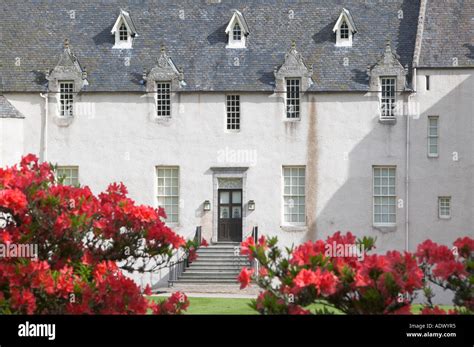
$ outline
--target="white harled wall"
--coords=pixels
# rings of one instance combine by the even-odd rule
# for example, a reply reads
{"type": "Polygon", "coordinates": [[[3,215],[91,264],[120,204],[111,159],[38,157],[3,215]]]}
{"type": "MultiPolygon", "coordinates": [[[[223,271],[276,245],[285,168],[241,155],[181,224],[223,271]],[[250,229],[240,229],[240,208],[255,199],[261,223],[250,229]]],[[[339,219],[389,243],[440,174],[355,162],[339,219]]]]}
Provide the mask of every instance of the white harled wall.
{"type": "MultiPolygon", "coordinates": [[[[213,211],[204,213],[201,206],[205,199],[213,202],[213,167],[248,167],[244,188],[246,199],[256,201],[256,211],[250,212],[245,208],[244,236],[250,233],[252,226],[258,225],[261,234],[276,235],[286,244],[300,243],[308,239],[323,238],[338,230],[377,237],[378,250],[404,249],[406,228],[405,164],[406,160],[406,117],[399,117],[395,125],[382,124],[377,120],[378,97],[360,92],[304,94],[301,121],[291,122],[284,121],[284,107],[281,99],[272,94],[241,93],[241,131],[236,133],[225,131],[225,93],[181,93],[174,96],[172,120],[160,121],[155,120],[153,97],[137,93],[84,93],[77,98],[80,112],[68,126],[59,126],[56,117],[55,97],[50,96],[47,136],[47,160],[62,165],[78,165],[81,183],[98,192],[114,181],[123,181],[138,203],[156,205],[155,165],[180,166],[180,224],[173,227],[184,236],[192,236],[197,225],[202,225],[204,237],[211,239],[213,211]],[[395,165],[397,169],[397,196],[404,204],[397,211],[397,225],[393,228],[375,228],[372,224],[372,165],[395,165]],[[307,228],[282,227],[282,165],[307,165],[307,228]]],[[[410,117],[410,145],[409,246],[411,250],[426,237],[446,244],[461,235],[473,235],[474,196],[473,177],[474,150],[472,137],[473,127],[472,70],[418,70],[418,94],[411,97],[421,114],[410,117]],[[427,115],[440,115],[440,158],[427,158],[427,115]],[[452,195],[452,219],[438,220],[437,197],[441,195],[452,195]],[[424,91],[424,73],[431,74],[431,91],[424,91]],[[459,161],[453,161],[451,157],[453,151],[459,151],[459,161]]],[[[2,119],[2,164],[12,162],[22,152],[39,154],[44,101],[38,94],[5,94],[5,96],[26,118],[7,130],[2,119]],[[17,146],[7,147],[23,138],[17,146]]]]}

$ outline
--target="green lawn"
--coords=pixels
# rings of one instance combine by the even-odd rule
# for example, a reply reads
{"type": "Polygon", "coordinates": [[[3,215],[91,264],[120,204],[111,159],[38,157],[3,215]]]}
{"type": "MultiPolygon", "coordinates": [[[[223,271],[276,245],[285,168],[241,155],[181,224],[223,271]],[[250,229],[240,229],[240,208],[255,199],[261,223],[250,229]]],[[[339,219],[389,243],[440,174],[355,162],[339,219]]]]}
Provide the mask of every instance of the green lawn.
{"type": "MultiPolygon", "coordinates": [[[[248,306],[250,299],[234,298],[205,298],[189,297],[190,304],[185,314],[228,314],[247,315],[256,314],[258,313],[248,306]]],[[[163,297],[152,297],[151,300],[163,300],[163,297]]]]}
{"type": "MultiPolygon", "coordinates": [[[[248,315],[256,314],[258,313],[249,307],[251,299],[237,298],[213,298],[189,297],[190,305],[185,314],[204,314],[202,315],[211,314],[225,314],[248,315]]],[[[321,304],[313,304],[306,308],[314,312],[314,309],[321,309],[325,306],[321,304]]],[[[417,314],[420,312],[422,305],[413,305],[412,313],[417,314]]],[[[442,309],[447,310],[452,309],[452,306],[444,305],[439,305],[442,309]]],[[[335,314],[340,314],[342,313],[331,308],[327,307],[329,311],[335,314]]],[[[164,299],[164,297],[151,297],[150,299],[155,301],[164,299]]]]}
{"type": "MultiPolygon", "coordinates": [[[[185,314],[227,314],[248,315],[257,314],[257,312],[248,306],[250,305],[251,299],[237,298],[209,298],[189,297],[190,304],[185,314]]],[[[313,304],[307,308],[313,311],[316,308],[323,308],[324,306],[320,304],[313,304]]],[[[151,300],[163,300],[165,297],[152,297],[151,300]]],[[[337,313],[337,311],[329,308],[330,312],[337,313]]]]}

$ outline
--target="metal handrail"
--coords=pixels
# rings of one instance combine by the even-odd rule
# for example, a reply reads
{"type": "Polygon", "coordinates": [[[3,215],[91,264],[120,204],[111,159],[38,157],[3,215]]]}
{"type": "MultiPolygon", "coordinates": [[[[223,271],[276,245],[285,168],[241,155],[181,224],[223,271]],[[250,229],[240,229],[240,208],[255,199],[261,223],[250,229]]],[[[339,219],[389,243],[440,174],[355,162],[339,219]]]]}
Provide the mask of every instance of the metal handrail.
{"type": "MultiPolygon", "coordinates": [[[[252,267],[254,270],[255,275],[258,277],[259,268],[259,264],[257,259],[254,258],[252,261],[252,267]]],[[[251,234],[254,240],[255,244],[257,244],[258,240],[258,226],[254,226],[252,230],[252,234],[251,234]]]]}
{"type": "MultiPolygon", "coordinates": [[[[181,258],[181,260],[179,256],[179,249],[176,253],[177,261],[169,265],[169,269],[168,286],[172,287],[174,282],[178,280],[181,275],[189,265],[188,253],[187,255],[186,251],[181,258]]],[[[200,247],[202,239],[202,235],[201,226],[197,226],[196,229],[193,240],[195,241],[196,245],[196,251],[200,247]]]]}

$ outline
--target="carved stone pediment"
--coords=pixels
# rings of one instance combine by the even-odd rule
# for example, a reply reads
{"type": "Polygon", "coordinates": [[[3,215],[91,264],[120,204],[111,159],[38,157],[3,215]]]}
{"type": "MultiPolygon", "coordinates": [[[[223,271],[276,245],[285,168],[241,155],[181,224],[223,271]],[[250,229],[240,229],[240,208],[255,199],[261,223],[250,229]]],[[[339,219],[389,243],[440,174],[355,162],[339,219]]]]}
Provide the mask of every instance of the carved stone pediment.
{"type": "Polygon", "coordinates": [[[284,63],[279,67],[275,68],[274,72],[276,83],[276,87],[277,91],[285,91],[285,78],[301,78],[302,81],[301,86],[303,91],[307,90],[313,83],[312,78],[313,70],[312,72],[312,67],[308,67],[303,58],[301,54],[297,51],[295,43],[292,43],[291,49],[286,53],[284,63]]]}
{"type": "Polygon", "coordinates": [[[401,64],[398,59],[399,59],[398,55],[392,51],[391,43],[387,41],[384,52],[375,65],[369,69],[368,73],[370,78],[370,90],[377,91],[380,89],[380,77],[385,76],[393,76],[397,78],[397,91],[401,91],[405,90],[406,84],[406,75],[407,73],[405,69],[401,64]]]}
{"type": "Polygon", "coordinates": [[[147,91],[151,92],[156,90],[156,84],[153,82],[160,81],[170,81],[172,89],[176,90],[180,88],[184,83],[184,79],[183,72],[176,67],[171,58],[167,55],[166,50],[162,47],[160,56],[157,59],[156,65],[152,68],[148,74],[144,73],[144,80],[147,81],[146,86],[147,91]]]}
{"type": "Polygon", "coordinates": [[[75,92],[79,92],[84,86],[88,84],[86,79],[87,75],[85,69],[82,68],[78,60],[69,47],[69,43],[66,38],[64,45],[64,49],[61,55],[57,64],[53,69],[47,76],[49,90],[56,92],[59,90],[59,81],[65,80],[69,80],[74,82],[75,92]]]}

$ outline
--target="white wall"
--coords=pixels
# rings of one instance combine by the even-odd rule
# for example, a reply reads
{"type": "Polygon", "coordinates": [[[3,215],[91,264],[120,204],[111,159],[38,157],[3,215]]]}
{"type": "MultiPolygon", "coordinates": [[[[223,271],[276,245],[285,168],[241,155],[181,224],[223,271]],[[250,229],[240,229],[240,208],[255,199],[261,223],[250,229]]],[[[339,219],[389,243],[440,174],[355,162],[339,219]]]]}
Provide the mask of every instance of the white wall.
{"type": "Polygon", "coordinates": [[[23,130],[24,123],[23,119],[11,118],[0,118],[0,167],[10,166],[18,162],[22,155],[24,151],[23,130]]]}
{"type": "MultiPolygon", "coordinates": [[[[197,225],[202,225],[204,234],[208,239],[212,231],[212,213],[202,213],[202,202],[213,198],[212,174],[211,167],[248,167],[246,183],[246,199],[256,201],[256,210],[247,214],[245,235],[257,224],[261,233],[275,235],[287,244],[302,242],[307,239],[323,238],[338,230],[377,237],[378,250],[403,249],[405,244],[405,205],[397,211],[397,227],[389,229],[374,228],[372,224],[372,165],[397,165],[397,196],[405,201],[405,161],[406,117],[400,117],[395,125],[381,124],[378,120],[378,98],[372,94],[346,93],[306,94],[302,112],[302,121],[285,123],[283,102],[275,95],[256,93],[241,93],[241,132],[231,134],[225,130],[225,95],[221,93],[183,93],[175,97],[172,120],[155,121],[153,98],[142,94],[124,93],[83,93],[77,100],[84,112],[76,116],[70,126],[57,126],[54,98],[50,97],[50,109],[48,131],[47,160],[63,165],[79,165],[80,183],[88,185],[96,192],[104,190],[109,182],[124,181],[132,195],[139,203],[156,205],[155,165],[176,165],[180,167],[181,202],[179,225],[174,228],[184,235],[192,235],[197,225]],[[282,197],[281,165],[307,165],[307,202],[308,228],[302,231],[281,229],[282,197]],[[249,160],[223,160],[223,153],[233,150],[248,156],[249,160]]],[[[470,71],[433,71],[431,81],[432,91],[426,93],[420,89],[414,99],[421,107],[421,117],[411,120],[410,199],[410,248],[428,237],[441,242],[453,241],[457,235],[473,235],[473,193],[472,96],[473,84],[470,71]],[[435,160],[426,157],[427,114],[439,114],[441,121],[441,156],[435,160]],[[451,195],[453,199],[453,219],[440,221],[437,216],[437,195],[451,195]],[[453,163],[448,153],[458,150],[461,160],[453,163]]],[[[37,95],[9,94],[6,98],[26,116],[24,123],[24,152],[39,152],[41,134],[41,110],[44,100],[37,95]]]]}

